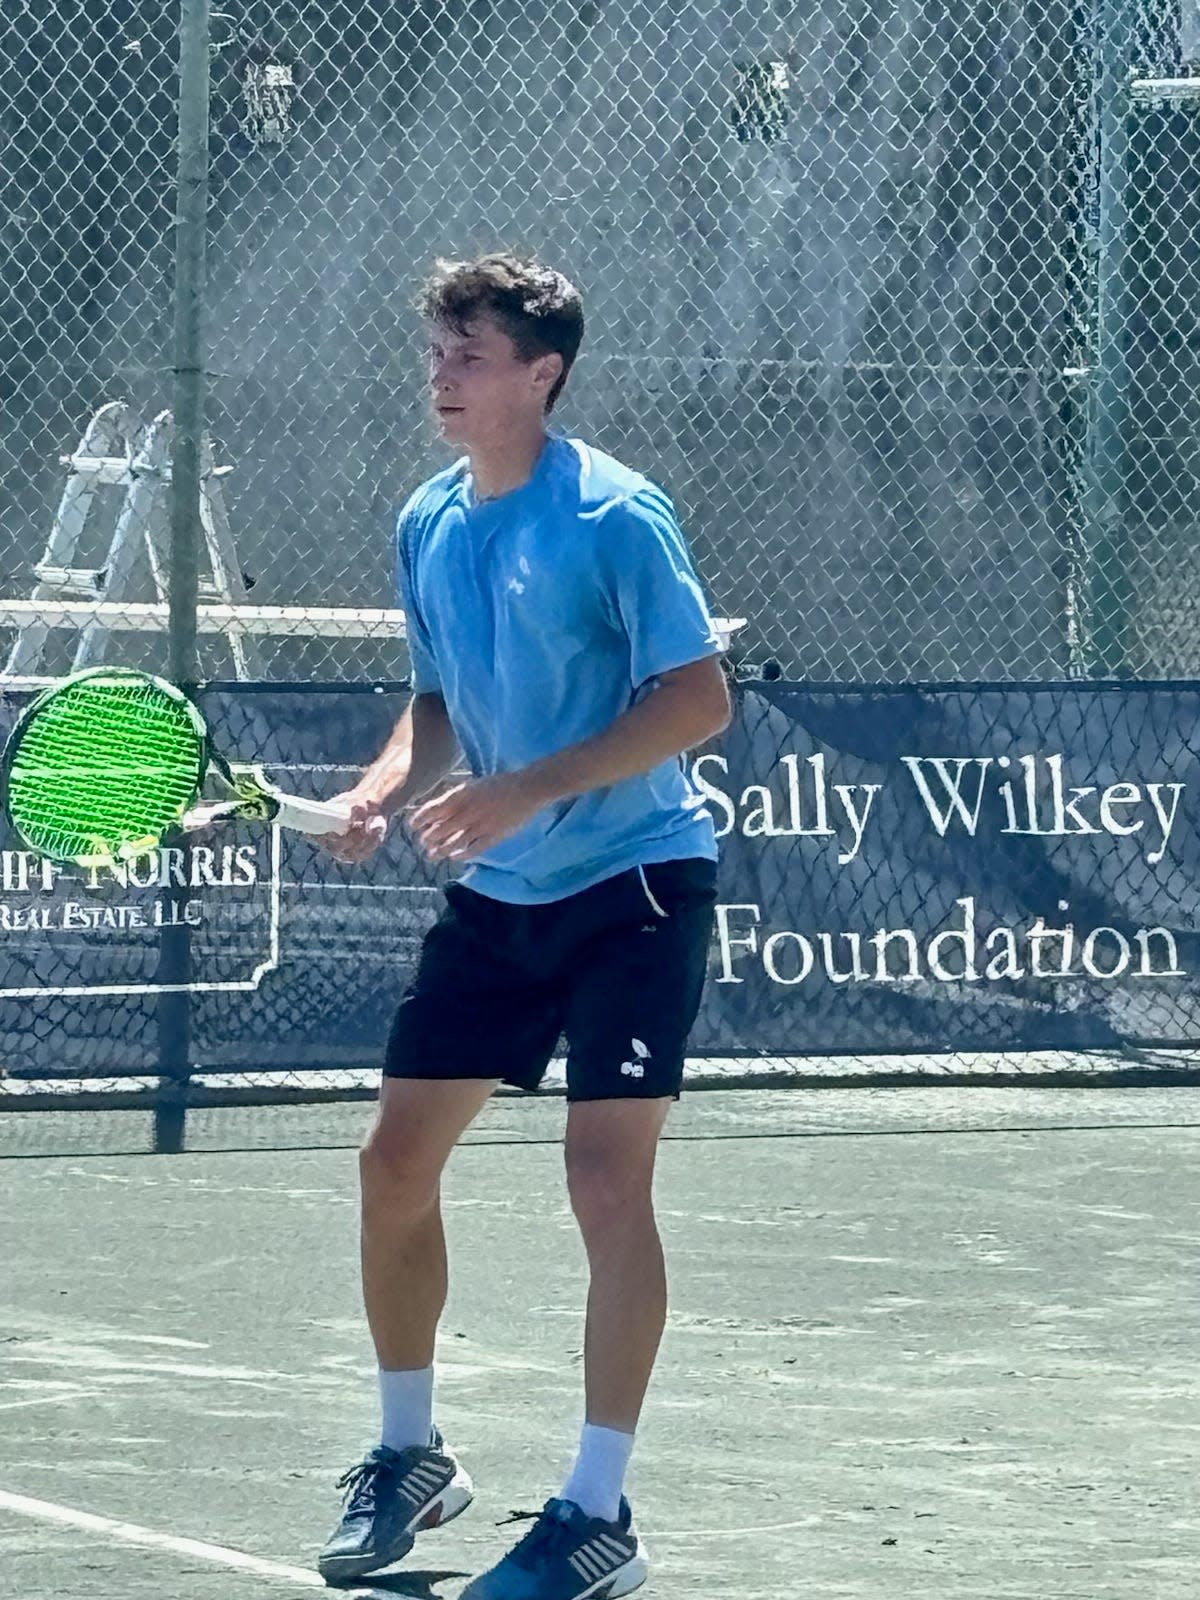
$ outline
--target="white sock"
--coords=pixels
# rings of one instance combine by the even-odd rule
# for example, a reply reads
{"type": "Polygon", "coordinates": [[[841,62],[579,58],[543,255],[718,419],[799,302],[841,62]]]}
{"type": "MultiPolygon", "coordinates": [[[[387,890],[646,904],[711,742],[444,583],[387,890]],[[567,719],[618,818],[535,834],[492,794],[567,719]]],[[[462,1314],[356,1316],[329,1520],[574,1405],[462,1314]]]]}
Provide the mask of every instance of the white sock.
{"type": "Polygon", "coordinates": [[[389,1371],[379,1368],[379,1379],[382,1408],[382,1445],[400,1451],[415,1445],[428,1446],[432,1435],[432,1422],[434,1366],[422,1369],[389,1371]]]}
{"type": "Polygon", "coordinates": [[[611,1522],[617,1520],[624,1481],[634,1444],[635,1435],[585,1423],[575,1467],[559,1498],[575,1502],[589,1517],[598,1517],[611,1522]]]}

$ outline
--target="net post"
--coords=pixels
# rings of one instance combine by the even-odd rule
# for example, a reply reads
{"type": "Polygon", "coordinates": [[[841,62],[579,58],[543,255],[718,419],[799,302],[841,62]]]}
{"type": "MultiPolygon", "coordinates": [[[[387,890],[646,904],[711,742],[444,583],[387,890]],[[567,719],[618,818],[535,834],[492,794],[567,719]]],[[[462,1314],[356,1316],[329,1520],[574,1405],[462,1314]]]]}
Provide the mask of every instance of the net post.
{"type": "MultiPolygon", "coordinates": [[[[210,0],[180,0],[178,145],[173,350],[174,375],[170,535],[168,570],[168,676],[192,697],[198,688],[197,624],[198,616],[202,437],[204,424],[204,308],[209,155],[210,37],[210,0]]],[[[159,994],[157,1009],[159,1089],[155,1120],[155,1149],[176,1152],[183,1147],[188,1083],[190,1076],[191,1017],[190,1012],[191,932],[186,923],[167,914],[161,934],[158,981],[174,991],[159,994]]],[[[175,902],[170,889],[162,891],[168,907],[175,902]]]]}

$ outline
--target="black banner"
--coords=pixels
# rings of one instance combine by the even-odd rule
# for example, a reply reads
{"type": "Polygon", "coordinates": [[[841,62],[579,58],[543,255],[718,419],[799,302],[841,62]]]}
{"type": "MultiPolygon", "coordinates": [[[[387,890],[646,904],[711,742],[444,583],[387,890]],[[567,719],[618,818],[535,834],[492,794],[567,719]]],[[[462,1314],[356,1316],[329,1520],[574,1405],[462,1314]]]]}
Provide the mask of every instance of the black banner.
{"type": "MultiPolygon", "coordinates": [[[[1197,835],[1199,686],[1187,684],[822,688],[756,683],[739,687],[737,718],[720,741],[686,758],[721,834],[721,892],[705,1002],[693,1036],[693,1055],[713,1057],[1016,1051],[1200,1043],[1200,846],[1197,835]]],[[[429,869],[400,827],[367,866],[343,867],[299,837],[241,825],[117,868],[62,869],[0,838],[0,1049],[10,1077],[119,1077],[155,1071],[161,927],[177,921],[193,929],[193,1057],[197,1071],[273,1071],[374,1065],[423,935],[439,911],[444,872],[429,869]]],[[[260,760],[283,786],[315,795],[336,794],[377,753],[407,700],[405,690],[295,688],[215,688],[203,702],[219,748],[232,759],[260,760]]]]}

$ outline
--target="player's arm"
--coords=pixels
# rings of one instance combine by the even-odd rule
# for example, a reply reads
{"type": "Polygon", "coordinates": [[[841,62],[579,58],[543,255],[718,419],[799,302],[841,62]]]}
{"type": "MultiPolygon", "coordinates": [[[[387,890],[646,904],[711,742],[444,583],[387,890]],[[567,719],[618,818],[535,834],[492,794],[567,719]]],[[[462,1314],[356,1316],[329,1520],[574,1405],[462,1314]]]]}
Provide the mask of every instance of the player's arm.
{"type": "Polygon", "coordinates": [[[599,545],[598,582],[611,621],[629,640],[631,685],[654,685],[600,733],[532,764],[522,775],[541,806],[551,804],[640,775],[700,744],[729,726],[732,710],[713,621],[672,504],[660,490],[652,489],[607,512],[599,545]]]}
{"type": "Polygon", "coordinates": [[[527,766],[518,774],[538,808],[643,774],[715,736],[729,725],[732,715],[731,701],[719,658],[711,656],[664,673],[651,693],[619,716],[603,731],[527,766]]]}
{"type": "Polygon", "coordinates": [[[414,693],[380,754],[363,773],[357,784],[338,798],[350,805],[351,828],[342,835],[324,837],[321,841],[328,852],[340,860],[355,862],[367,859],[377,847],[387,824],[383,821],[411,801],[428,792],[453,766],[460,750],[441,694],[436,692],[414,693]]]}
{"type": "Polygon", "coordinates": [[[422,492],[418,489],[398,515],[396,533],[396,572],[398,597],[405,612],[412,696],[385,746],[352,789],[337,797],[351,807],[351,827],[343,836],[322,838],[325,849],[341,860],[356,862],[364,860],[377,848],[386,831],[388,818],[433,787],[453,767],[459,748],[444,701],[431,634],[419,606],[414,603],[410,548],[411,516],[422,492]]]}
{"type": "Polygon", "coordinates": [[[715,656],[663,672],[653,690],[599,733],[517,770],[464,783],[423,804],[414,817],[414,835],[432,859],[466,860],[516,831],[548,805],[646,772],[717,734],[730,724],[732,709],[724,675],[715,656]]]}
{"type": "Polygon", "coordinates": [[[357,799],[389,816],[433,787],[454,765],[459,748],[441,693],[429,692],[413,695],[384,748],[350,792],[357,799]]]}

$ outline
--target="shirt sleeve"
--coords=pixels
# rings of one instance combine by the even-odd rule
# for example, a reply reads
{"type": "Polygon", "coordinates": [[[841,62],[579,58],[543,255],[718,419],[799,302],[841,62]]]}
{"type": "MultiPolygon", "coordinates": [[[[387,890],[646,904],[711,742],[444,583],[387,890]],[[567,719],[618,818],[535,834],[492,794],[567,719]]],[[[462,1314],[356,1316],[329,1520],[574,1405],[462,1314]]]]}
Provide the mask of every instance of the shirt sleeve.
{"type": "Polygon", "coordinates": [[[722,652],[719,635],[670,498],[654,487],[611,505],[601,517],[600,557],[605,597],[612,621],[627,634],[631,649],[631,676],[634,689],[660,674],[722,652]]]}
{"type": "Polygon", "coordinates": [[[409,500],[399,513],[396,528],[396,572],[399,603],[405,614],[412,689],[414,694],[441,693],[441,681],[435,659],[431,637],[415,597],[412,572],[413,501],[409,500]]]}

